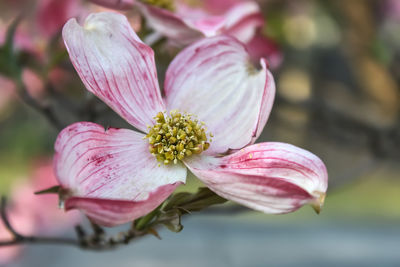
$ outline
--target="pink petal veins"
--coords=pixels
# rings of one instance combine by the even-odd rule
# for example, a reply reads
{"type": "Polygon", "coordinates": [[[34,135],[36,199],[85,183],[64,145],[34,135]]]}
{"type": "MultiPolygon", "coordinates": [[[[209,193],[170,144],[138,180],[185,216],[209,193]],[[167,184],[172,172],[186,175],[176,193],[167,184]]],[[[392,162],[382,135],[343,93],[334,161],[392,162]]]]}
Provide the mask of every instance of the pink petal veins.
{"type": "MultiPolygon", "coordinates": [[[[168,194],[152,194],[163,188],[167,188],[170,194],[178,184],[185,182],[186,176],[186,168],[180,164],[168,166],[158,164],[155,158],[148,152],[148,143],[143,140],[143,135],[132,130],[111,128],[106,130],[101,126],[90,122],[81,122],[73,124],[66,128],[59,134],[55,146],[55,160],[54,164],[57,177],[62,186],[69,191],[71,196],[84,199],[83,203],[87,203],[86,199],[101,199],[106,202],[109,209],[118,209],[118,207],[109,207],[113,203],[120,202],[107,202],[109,200],[124,201],[131,202],[130,206],[135,209],[139,206],[143,206],[140,214],[152,211],[148,207],[154,208],[165,200],[168,194]]],[[[139,213],[131,211],[130,221],[139,213]]],[[[85,213],[89,214],[88,208],[82,208],[85,213]]],[[[126,220],[126,215],[119,220],[126,220]]],[[[67,200],[66,205],[69,205],[67,200]]]]}
{"type": "Polygon", "coordinates": [[[168,110],[178,109],[183,112],[188,112],[198,116],[200,121],[204,121],[207,128],[214,135],[210,148],[205,152],[211,155],[224,153],[230,149],[239,149],[254,141],[264,127],[271,109],[275,93],[275,88],[272,76],[268,70],[263,59],[261,63],[261,70],[257,70],[250,62],[249,56],[243,44],[231,37],[225,36],[203,39],[186,48],[173,60],[167,71],[165,83],[165,99],[168,110]]]}
{"type": "Polygon", "coordinates": [[[78,24],[75,19],[69,20],[63,28],[63,37],[69,53],[71,60],[87,89],[101,99],[132,125],[143,131],[147,131],[147,125],[151,125],[154,117],[159,111],[164,110],[158,83],[153,50],[141,41],[131,27],[125,16],[120,14],[103,12],[92,14],[87,18],[83,27],[78,24]]]}
{"type": "Polygon", "coordinates": [[[179,46],[187,45],[191,43],[204,37],[203,33],[198,30],[194,29],[190,27],[184,22],[180,16],[172,12],[154,6],[137,3],[138,6],[145,17],[146,17],[148,24],[158,32],[170,39],[172,42],[179,46]]]}
{"type": "Polygon", "coordinates": [[[203,157],[186,161],[188,168],[212,190],[221,196],[256,210],[262,211],[266,213],[284,213],[291,212],[306,204],[312,204],[317,211],[321,208],[327,188],[328,175],[324,164],[318,157],[309,152],[289,144],[271,142],[252,145],[232,154],[221,158],[203,157]]]}
{"type": "Polygon", "coordinates": [[[207,4],[203,8],[199,7],[192,7],[180,2],[176,2],[176,11],[171,11],[159,8],[155,6],[143,4],[138,2],[136,4],[140,9],[148,21],[149,25],[178,45],[187,45],[195,41],[205,37],[211,37],[223,34],[231,35],[243,42],[247,42],[254,36],[256,29],[263,25],[264,21],[257,3],[252,1],[233,1],[226,5],[225,9],[221,10],[207,4]]]}

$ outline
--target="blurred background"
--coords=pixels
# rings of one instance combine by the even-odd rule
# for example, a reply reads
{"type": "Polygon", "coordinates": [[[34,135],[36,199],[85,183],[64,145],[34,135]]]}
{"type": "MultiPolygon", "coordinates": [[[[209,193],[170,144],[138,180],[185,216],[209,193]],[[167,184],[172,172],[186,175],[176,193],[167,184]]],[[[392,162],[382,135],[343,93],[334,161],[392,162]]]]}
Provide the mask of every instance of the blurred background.
{"type": "MultiPolygon", "coordinates": [[[[164,240],[148,237],[116,251],[96,253],[60,246],[29,246],[6,266],[143,266],[261,266],[400,266],[400,258],[400,0],[269,0],[259,2],[266,21],[262,33],[276,44],[282,55],[282,62],[272,70],[277,87],[277,94],[270,118],[258,142],[267,141],[287,142],[311,151],[325,161],[329,174],[329,189],[322,213],[317,215],[307,206],[292,214],[275,216],[258,213],[230,204],[193,214],[183,221],[184,230],[176,235],[163,228],[159,233],[164,240]]],[[[71,65],[60,37],[60,28],[50,20],[40,21],[48,11],[56,20],[58,16],[81,16],[104,9],[84,1],[73,1],[78,8],[65,4],[63,0],[47,1],[0,0],[0,59],[1,71],[0,81],[0,193],[11,196],[16,184],[28,181],[37,168],[52,157],[55,138],[61,128],[75,121],[89,120],[108,126],[119,127],[128,125],[102,103],[87,92],[71,65]],[[14,60],[8,58],[4,48],[7,40],[7,30],[15,19],[22,14],[21,20],[14,37],[14,47],[20,51],[17,62],[23,62],[23,81],[26,90],[21,90],[10,77],[8,71],[14,60]]],[[[165,48],[165,43],[159,42],[153,46],[160,75],[164,72],[175,52],[165,48]]],[[[139,14],[133,10],[125,12],[131,19],[133,26],[144,35],[139,14]]],[[[201,183],[192,177],[182,191],[194,191],[201,183]]]]}

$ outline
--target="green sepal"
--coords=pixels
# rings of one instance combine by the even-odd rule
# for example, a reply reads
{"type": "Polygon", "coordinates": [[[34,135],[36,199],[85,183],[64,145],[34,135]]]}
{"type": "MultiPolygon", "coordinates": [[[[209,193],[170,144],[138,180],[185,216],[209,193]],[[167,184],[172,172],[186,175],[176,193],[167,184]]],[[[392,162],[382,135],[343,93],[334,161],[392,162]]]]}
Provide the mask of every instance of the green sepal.
{"type": "Polygon", "coordinates": [[[162,211],[161,211],[157,221],[165,226],[171,231],[176,233],[180,232],[183,228],[183,224],[182,226],[181,221],[182,212],[178,209],[174,209],[166,212],[162,211]]]}
{"type": "Polygon", "coordinates": [[[50,194],[58,194],[60,191],[61,187],[59,186],[54,186],[40,191],[34,192],[35,195],[50,194]]]}
{"type": "Polygon", "coordinates": [[[143,230],[149,226],[154,220],[158,215],[160,210],[161,205],[159,206],[151,212],[146,215],[141,217],[134,221],[134,228],[137,230],[143,230]]]}
{"type": "Polygon", "coordinates": [[[187,213],[195,211],[199,211],[212,205],[221,204],[225,203],[227,200],[219,196],[212,191],[206,187],[200,187],[197,192],[193,194],[185,192],[175,194],[166,204],[163,208],[163,210],[180,209],[183,213],[187,213]]]}

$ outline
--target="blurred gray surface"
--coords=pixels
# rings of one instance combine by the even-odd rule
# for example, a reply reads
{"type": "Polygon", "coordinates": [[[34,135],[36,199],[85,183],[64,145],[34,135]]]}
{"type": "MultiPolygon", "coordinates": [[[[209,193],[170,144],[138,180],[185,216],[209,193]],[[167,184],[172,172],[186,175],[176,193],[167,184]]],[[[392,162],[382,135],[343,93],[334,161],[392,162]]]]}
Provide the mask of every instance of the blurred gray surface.
{"type": "Polygon", "coordinates": [[[394,223],[376,223],[362,222],[340,223],[317,221],[310,223],[300,223],[292,222],[286,223],[254,222],[235,218],[200,216],[196,215],[184,221],[184,230],[180,233],[176,234],[163,229],[159,232],[163,239],[158,241],[155,237],[150,236],[114,251],[106,252],[93,252],[83,251],[76,248],[57,246],[31,246],[26,250],[23,258],[17,263],[9,265],[13,267],[64,267],[77,266],[81,267],[90,266],[102,267],[161,266],[188,266],[192,267],[203,266],[400,266],[400,224],[394,223]]]}

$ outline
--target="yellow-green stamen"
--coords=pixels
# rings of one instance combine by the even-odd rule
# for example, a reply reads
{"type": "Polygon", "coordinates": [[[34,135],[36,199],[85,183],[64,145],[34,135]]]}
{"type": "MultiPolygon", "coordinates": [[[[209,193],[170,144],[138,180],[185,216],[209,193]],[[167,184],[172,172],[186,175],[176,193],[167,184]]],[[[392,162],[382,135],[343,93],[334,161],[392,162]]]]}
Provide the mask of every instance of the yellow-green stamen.
{"type": "Polygon", "coordinates": [[[160,8],[172,11],[176,10],[175,9],[175,7],[174,0],[142,0],[140,1],[146,4],[156,6],[160,8]]]}
{"type": "Polygon", "coordinates": [[[209,148],[210,144],[207,139],[206,129],[203,124],[197,120],[192,118],[193,116],[189,114],[183,114],[176,111],[171,111],[170,116],[166,116],[163,112],[159,112],[154,118],[156,122],[154,126],[149,127],[149,132],[146,137],[149,141],[149,151],[156,157],[158,161],[162,162],[166,165],[172,163],[176,164],[184,158],[193,154],[199,154],[209,148]]]}

